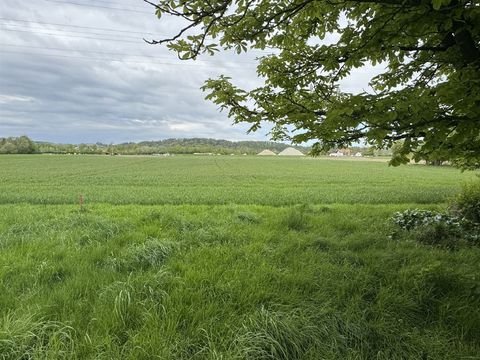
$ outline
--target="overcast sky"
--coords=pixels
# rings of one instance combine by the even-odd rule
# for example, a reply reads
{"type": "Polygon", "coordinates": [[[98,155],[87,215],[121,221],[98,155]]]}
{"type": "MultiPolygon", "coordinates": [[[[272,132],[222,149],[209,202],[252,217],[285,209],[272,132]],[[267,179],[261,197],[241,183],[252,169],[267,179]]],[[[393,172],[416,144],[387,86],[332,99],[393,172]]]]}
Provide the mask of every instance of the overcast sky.
{"type": "MultiPolygon", "coordinates": [[[[232,125],[232,121],[211,102],[204,100],[205,95],[199,88],[207,78],[225,74],[231,76],[238,86],[248,88],[261,85],[255,74],[256,59],[261,53],[252,53],[245,55],[223,54],[212,57],[204,56],[196,61],[182,62],[164,47],[148,45],[142,39],[172,35],[178,24],[164,18],[160,21],[153,15],[153,9],[141,0],[39,0],[30,1],[0,0],[0,137],[27,135],[33,139],[66,143],[95,142],[114,143],[171,138],[204,137],[233,140],[268,140],[268,126],[257,133],[246,135],[247,125],[232,125]]],[[[364,89],[374,70],[366,69],[355,74],[344,83],[344,90],[357,91],[364,89]]]]}

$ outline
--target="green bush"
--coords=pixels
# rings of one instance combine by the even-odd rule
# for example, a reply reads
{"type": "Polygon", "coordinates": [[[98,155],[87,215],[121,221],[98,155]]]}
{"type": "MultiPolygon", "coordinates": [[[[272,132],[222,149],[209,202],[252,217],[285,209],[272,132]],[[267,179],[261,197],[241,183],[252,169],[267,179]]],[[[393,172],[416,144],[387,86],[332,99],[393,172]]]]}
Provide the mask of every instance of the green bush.
{"type": "Polygon", "coordinates": [[[457,229],[451,227],[444,223],[435,223],[431,224],[423,225],[417,227],[412,231],[412,235],[414,239],[418,242],[423,244],[444,247],[450,249],[457,247],[461,238],[460,233],[457,229]]]}
{"type": "Polygon", "coordinates": [[[475,224],[480,224],[480,180],[475,182],[464,185],[461,192],[457,196],[454,201],[453,208],[454,212],[458,213],[458,215],[475,224]]]}
{"type": "Polygon", "coordinates": [[[402,212],[398,212],[394,213],[391,219],[397,226],[404,230],[411,230],[417,228],[415,227],[423,226],[439,224],[444,224],[452,228],[457,228],[461,226],[460,221],[457,216],[425,210],[414,209],[412,210],[408,209],[402,212]]]}
{"type": "Polygon", "coordinates": [[[390,220],[400,229],[392,234],[391,238],[396,238],[406,236],[422,244],[444,247],[451,249],[455,248],[462,243],[476,246],[480,245],[480,223],[477,223],[462,214],[459,206],[457,206],[458,210],[453,209],[447,213],[443,213],[425,210],[413,209],[409,209],[402,212],[395,212],[390,220]]]}

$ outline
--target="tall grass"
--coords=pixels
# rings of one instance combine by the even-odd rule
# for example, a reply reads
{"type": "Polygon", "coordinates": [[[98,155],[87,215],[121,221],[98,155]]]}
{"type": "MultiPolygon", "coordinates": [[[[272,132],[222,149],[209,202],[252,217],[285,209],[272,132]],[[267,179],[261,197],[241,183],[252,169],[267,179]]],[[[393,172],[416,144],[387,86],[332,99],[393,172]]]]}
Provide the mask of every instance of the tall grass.
{"type": "Polygon", "coordinates": [[[0,235],[6,244],[0,253],[0,317],[2,356],[6,359],[30,358],[215,359],[446,359],[475,357],[479,350],[476,334],[480,331],[480,301],[478,285],[479,248],[459,248],[454,251],[390,239],[387,218],[405,206],[349,205],[277,207],[228,205],[222,206],[127,206],[91,205],[87,213],[72,212],[73,206],[47,206],[16,205],[0,207],[20,215],[25,226],[21,229],[6,217],[2,219],[0,235]],[[90,238],[88,242],[79,242],[79,233],[90,238]]]}
{"type": "Polygon", "coordinates": [[[0,358],[5,359],[71,359],[75,354],[74,328],[58,322],[45,320],[31,314],[25,313],[6,313],[1,320],[0,327],[0,358]]]}

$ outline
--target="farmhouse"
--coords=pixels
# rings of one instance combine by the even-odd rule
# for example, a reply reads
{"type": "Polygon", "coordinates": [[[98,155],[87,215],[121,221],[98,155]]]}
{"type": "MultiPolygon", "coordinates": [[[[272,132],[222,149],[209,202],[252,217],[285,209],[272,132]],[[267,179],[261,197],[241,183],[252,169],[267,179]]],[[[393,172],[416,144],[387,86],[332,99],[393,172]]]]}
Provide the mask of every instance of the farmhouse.
{"type": "Polygon", "coordinates": [[[291,147],[285,149],[277,155],[281,156],[305,156],[303,153],[296,149],[291,147]]]}
{"type": "Polygon", "coordinates": [[[329,156],[332,157],[343,157],[344,155],[344,153],[340,151],[336,151],[338,152],[330,153],[329,156]]]}

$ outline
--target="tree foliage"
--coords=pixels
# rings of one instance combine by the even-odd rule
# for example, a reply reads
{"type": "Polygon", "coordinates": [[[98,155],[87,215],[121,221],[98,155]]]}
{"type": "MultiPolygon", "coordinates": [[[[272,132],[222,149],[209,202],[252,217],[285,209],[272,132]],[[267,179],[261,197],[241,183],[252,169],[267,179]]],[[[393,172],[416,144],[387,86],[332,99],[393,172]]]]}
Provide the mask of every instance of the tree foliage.
{"type": "Polygon", "coordinates": [[[263,86],[253,89],[239,89],[228,76],[207,80],[203,88],[208,93],[207,98],[226,110],[234,122],[251,122],[251,131],[256,131],[264,120],[274,123],[273,139],[289,139],[298,143],[313,139],[318,141],[314,147],[316,151],[345,146],[362,141],[379,148],[389,148],[401,139],[403,146],[392,161],[393,165],[409,162],[408,154],[413,154],[413,159],[438,158],[447,159],[464,168],[480,168],[480,3],[476,0],[190,0],[159,0],[155,3],[144,0],[154,6],[158,17],[173,17],[182,20],[181,30],[170,38],[148,41],[153,44],[165,44],[183,59],[193,59],[204,53],[212,53],[219,49],[234,49],[239,53],[254,49],[275,49],[272,54],[259,58],[257,73],[264,81],[263,86]],[[371,91],[356,93],[343,92],[338,84],[355,70],[369,64],[384,66],[384,72],[370,80],[371,91]],[[326,42],[327,35],[335,41],[326,42]]]}
{"type": "Polygon", "coordinates": [[[0,154],[30,154],[36,152],[36,147],[32,140],[25,136],[18,137],[0,138],[0,154]]]}

